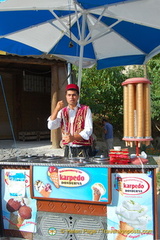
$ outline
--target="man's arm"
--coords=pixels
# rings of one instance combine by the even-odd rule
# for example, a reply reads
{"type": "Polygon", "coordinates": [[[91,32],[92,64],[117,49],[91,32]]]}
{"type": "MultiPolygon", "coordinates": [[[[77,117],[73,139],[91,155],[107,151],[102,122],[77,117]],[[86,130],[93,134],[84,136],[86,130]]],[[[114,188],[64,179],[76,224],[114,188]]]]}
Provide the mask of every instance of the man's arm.
{"type": "Polygon", "coordinates": [[[107,124],[105,122],[104,129],[104,133],[107,134],[107,124]]]}
{"type": "Polygon", "coordinates": [[[50,117],[50,121],[51,119],[52,121],[56,119],[57,117],[58,112],[64,107],[64,102],[63,101],[59,101],[56,106],[56,107],[50,117]]]}
{"type": "Polygon", "coordinates": [[[48,124],[48,129],[53,130],[51,129],[56,129],[60,127],[61,118],[60,115],[60,111],[63,107],[64,105],[63,101],[59,101],[56,106],[56,107],[51,115],[48,119],[48,123],[47,126],[48,124]]]}
{"type": "Polygon", "coordinates": [[[107,134],[107,129],[104,128],[104,133],[107,134]]]}

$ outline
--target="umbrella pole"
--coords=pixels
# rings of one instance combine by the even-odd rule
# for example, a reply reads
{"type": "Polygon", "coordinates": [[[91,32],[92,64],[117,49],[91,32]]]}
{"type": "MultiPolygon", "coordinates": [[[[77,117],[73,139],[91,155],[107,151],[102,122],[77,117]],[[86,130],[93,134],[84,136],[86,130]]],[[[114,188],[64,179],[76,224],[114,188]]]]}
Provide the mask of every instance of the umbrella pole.
{"type": "Polygon", "coordinates": [[[71,84],[72,82],[72,74],[71,76],[72,72],[72,66],[70,62],[69,64],[68,62],[67,67],[68,73],[67,71],[68,77],[68,84],[71,84]]]}
{"type": "Polygon", "coordinates": [[[84,46],[83,41],[84,43],[84,36],[85,28],[86,14],[83,14],[82,25],[82,30],[80,38],[80,51],[79,64],[78,79],[78,83],[79,89],[81,88],[81,84],[82,72],[82,64],[83,60],[84,46]]]}
{"type": "Polygon", "coordinates": [[[79,90],[81,88],[81,84],[82,72],[82,64],[83,56],[84,46],[81,46],[80,49],[80,54],[79,63],[78,76],[78,82],[79,90]]]}

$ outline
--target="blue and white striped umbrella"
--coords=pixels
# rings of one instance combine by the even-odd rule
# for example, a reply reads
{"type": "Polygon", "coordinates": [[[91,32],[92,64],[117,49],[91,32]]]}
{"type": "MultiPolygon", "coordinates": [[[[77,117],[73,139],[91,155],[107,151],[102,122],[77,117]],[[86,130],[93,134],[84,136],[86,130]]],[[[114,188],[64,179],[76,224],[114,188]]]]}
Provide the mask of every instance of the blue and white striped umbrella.
{"type": "Polygon", "coordinates": [[[101,69],[116,66],[139,64],[144,64],[155,55],[160,52],[160,0],[69,0],[0,0],[0,49],[9,53],[21,55],[31,55],[52,54],[61,58],[65,59],[69,62],[79,66],[79,86],[81,79],[81,68],[92,66],[97,63],[97,69],[101,69]]]}

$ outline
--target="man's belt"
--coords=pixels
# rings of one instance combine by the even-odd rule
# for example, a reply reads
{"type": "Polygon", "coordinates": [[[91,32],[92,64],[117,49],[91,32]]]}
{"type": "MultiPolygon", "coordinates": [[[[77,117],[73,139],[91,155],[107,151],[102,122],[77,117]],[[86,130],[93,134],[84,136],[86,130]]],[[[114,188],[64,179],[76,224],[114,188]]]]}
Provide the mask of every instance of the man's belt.
{"type": "Polygon", "coordinates": [[[92,150],[91,146],[86,146],[74,147],[66,145],[65,147],[64,156],[65,157],[71,158],[72,157],[79,157],[88,158],[93,156],[92,151],[92,150]]]}

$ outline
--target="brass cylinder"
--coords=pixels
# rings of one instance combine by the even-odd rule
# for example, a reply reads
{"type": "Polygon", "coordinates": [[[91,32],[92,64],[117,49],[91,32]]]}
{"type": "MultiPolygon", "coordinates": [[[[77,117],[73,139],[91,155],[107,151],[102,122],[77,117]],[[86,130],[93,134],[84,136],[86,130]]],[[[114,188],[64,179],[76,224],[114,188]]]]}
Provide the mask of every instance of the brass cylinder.
{"type": "Polygon", "coordinates": [[[144,137],[146,138],[150,138],[151,136],[151,114],[150,107],[151,109],[150,104],[151,106],[150,99],[150,85],[148,84],[144,84],[144,89],[145,103],[144,108],[145,112],[144,110],[145,124],[144,137]]]}
{"type": "Polygon", "coordinates": [[[129,136],[127,137],[132,138],[134,137],[134,85],[132,84],[128,84],[128,134],[129,136]]]}
{"type": "Polygon", "coordinates": [[[137,118],[137,136],[135,137],[139,138],[143,138],[144,134],[144,111],[143,96],[143,85],[142,83],[138,83],[136,86],[136,102],[137,118]]]}
{"type": "Polygon", "coordinates": [[[123,124],[124,128],[124,137],[128,137],[128,87],[126,84],[123,89],[123,102],[124,114],[123,123],[124,125],[123,124]]]}
{"type": "Polygon", "coordinates": [[[126,142],[126,146],[130,146],[132,147],[134,142],[136,143],[136,147],[138,147],[139,148],[142,143],[146,144],[146,145],[152,140],[151,135],[151,113],[150,108],[151,110],[150,95],[150,86],[151,82],[147,79],[143,78],[131,78],[129,79],[128,79],[124,82],[122,84],[124,88],[123,93],[123,98],[124,116],[123,120],[124,126],[124,139],[126,142]]]}

